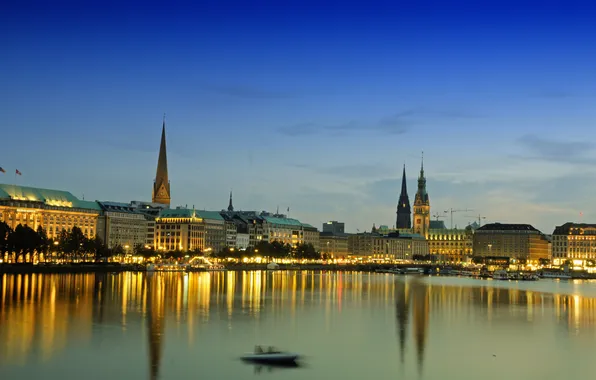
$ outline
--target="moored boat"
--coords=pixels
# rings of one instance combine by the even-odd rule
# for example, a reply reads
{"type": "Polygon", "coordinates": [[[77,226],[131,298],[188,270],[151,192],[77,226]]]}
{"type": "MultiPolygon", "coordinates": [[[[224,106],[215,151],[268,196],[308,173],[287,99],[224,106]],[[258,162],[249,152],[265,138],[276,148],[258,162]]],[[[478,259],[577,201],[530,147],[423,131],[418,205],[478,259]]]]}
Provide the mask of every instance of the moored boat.
{"type": "Polygon", "coordinates": [[[509,280],[509,276],[506,270],[497,270],[493,272],[492,278],[495,280],[509,280]]]}
{"type": "Polygon", "coordinates": [[[260,346],[256,346],[254,353],[247,353],[240,358],[245,361],[262,364],[272,364],[279,365],[290,364],[294,363],[299,358],[299,354],[285,352],[277,350],[270,346],[265,352],[260,346]]]}

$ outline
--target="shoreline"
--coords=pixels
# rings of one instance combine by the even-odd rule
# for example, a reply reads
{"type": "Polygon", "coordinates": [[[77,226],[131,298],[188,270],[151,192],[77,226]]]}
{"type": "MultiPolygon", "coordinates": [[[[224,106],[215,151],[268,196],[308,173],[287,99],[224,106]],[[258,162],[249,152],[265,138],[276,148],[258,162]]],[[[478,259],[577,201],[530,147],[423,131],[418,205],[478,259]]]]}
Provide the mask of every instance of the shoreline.
{"type": "MultiPolygon", "coordinates": [[[[18,274],[41,273],[54,274],[99,273],[146,272],[145,267],[141,265],[113,263],[93,263],[71,264],[39,264],[37,265],[27,263],[23,264],[0,264],[0,274],[18,274]]],[[[395,267],[397,265],[379,264],[351,264],[347,265],[331,264],[299,264],[293,265],[285,264],[281,264],[278,270],[287,271],[302,271],[306,270],[315,271],[347,271],[374,272],[377,270],[395,267]]],[[[226,266],[226,271],[267,271],[267,264],[235,264],[226,266]]],[[[438,267],[427,264],[405,264],[397,267],[407,268],[412,267],[422,268],[433,267],[438,267]]]]}

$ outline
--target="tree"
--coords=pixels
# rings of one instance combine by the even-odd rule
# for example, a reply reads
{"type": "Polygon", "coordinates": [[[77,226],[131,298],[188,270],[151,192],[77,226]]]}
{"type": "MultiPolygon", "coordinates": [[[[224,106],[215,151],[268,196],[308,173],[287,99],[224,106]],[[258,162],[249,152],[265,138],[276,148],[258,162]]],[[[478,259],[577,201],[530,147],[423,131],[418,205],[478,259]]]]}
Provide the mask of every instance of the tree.
{"type": "Polygon", "coordinates": [[[309,243],[299,243],[292,251],[292,256],[297,259],[306,259],[313,260],[320,259],[321,257],[320,253],[316,251],[313,245],[309,243]]]}
{"type": "Polygon", "coordinates": [[[79,257],[79,255],[83,253],[87,247],[87,239],[80,228],[75,226],[71,230],[68,234],[66,245],[66,252],[72,255],[74,255],[75,259],[79,257]]]}
{"type": "Polygon", "coordinates": [[[38,226],[36,233],[37,236],[36,241],[37,245],[35,250],[37,251],[38,255],[43,255],[44,260],[45,262],[50,246],[51,242],[42,226],[38,226]]]}
{"type": "Polygon", "coordinates": [[[100,237],[96,236],[96,237],[87,240],[87,244],[86,251],[92,253],[96,262],[100,262],[110,257],[111,252],[100,237]]]}
{"type": "Polygon", "coordinates": [[[9,252],[10,250],[10,236],[13,232],[9,225],[6,223],[2,221],[0,221],[0,258],[3,258],[5,254],[9,252]]]}
{"type": "Polygon", "coordinates": [[[38,237],[35,231],[27,225],[23,225],[19,224],[14,231],[10,236],[9,243],[10,248],[16,255],[16,261],[19,261],[19,257],[22,257],[23,261],[26,261],[27,257],[31,257],[36,248],[38,244],[38,237]]]}
{"type": "Polygon", "coordinates": [[[136,244],[133,249],[135,255],[145,257],[143,258],[147,259],[156,255],[156,251],[153,248],[147,247],[142,244],[136,244]]]}

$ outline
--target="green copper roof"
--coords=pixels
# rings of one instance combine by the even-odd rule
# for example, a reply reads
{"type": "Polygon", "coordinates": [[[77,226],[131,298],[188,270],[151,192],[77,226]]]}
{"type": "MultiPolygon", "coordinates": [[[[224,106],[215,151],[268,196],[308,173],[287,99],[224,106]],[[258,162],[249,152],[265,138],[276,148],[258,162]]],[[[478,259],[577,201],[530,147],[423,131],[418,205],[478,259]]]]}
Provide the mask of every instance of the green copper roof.
{"type": "Polygon", "coordinates": [[[200,218],[197,211],[193,209],[179,208],[175,208],[177,209],[164,209],[159,212],[159,217],[166,218],[185,218],[198,217],[200,218]]]}
{"type": "Polygon", "coordinates": [[[196,211],[197,215],[204,219],[221,220],[223,221],[224,220],[220,213],[221,212],[213,211],[209,211],[199,210],[201,211],[196,211]]]}
{"type": "Polygon", "coordinates": [[[33,201],[42,202],[50,206],[67,207],[71,207],[94,210],[101,211],[101,209],[97,202],[80,200],[70,193],[66,191],[37,188],[6,184],[0,184],[0,199],[14,199],[26,201],[33,201]]]}
{"type": "Polygon", "coordinates": [[[268,216],[262,216],[262,217],[267,223],[274,224],[291,226],[302,227],[302,223],[295,219],[288,218],[284,218],[268,216]]]}

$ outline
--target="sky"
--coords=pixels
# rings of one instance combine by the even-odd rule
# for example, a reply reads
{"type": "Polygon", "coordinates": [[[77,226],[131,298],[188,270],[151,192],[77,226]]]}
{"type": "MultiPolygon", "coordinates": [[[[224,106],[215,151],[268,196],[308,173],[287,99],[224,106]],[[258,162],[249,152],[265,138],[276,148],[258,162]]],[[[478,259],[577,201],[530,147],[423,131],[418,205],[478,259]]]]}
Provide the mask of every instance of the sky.
{"type": "Polygon", "coordinates": [[[0,164],[8,173],[0,175],[0,183],[14,183],[14,169],[24,173],[15,180],[21,185],[66,190],[87,200],[150,200],[156,168],[163,114],[166,114],[169,174],[173,204],[216,211],[227,207],[229,192],[232,188],[236,210],[290,210],[289,216],[319,227],[327,220],[345,221],[348,232],[370,230],[372,224],[394,226],[403,164],[407,168],[409,196],[413,204],[422,151],[432,214],[451,225],[449,210],[471,210],[453,212],[453,226],[463,227],[472,221],[532,224],[547,234],[566,221],[596,222],[596,162],[594,128],[596,117],[596,5],[566,1],[525,2],[521,1],[363,1],[263,1],[237,2],[223,0],[191,2],[7,1],[0,10],[0,164]]]}

